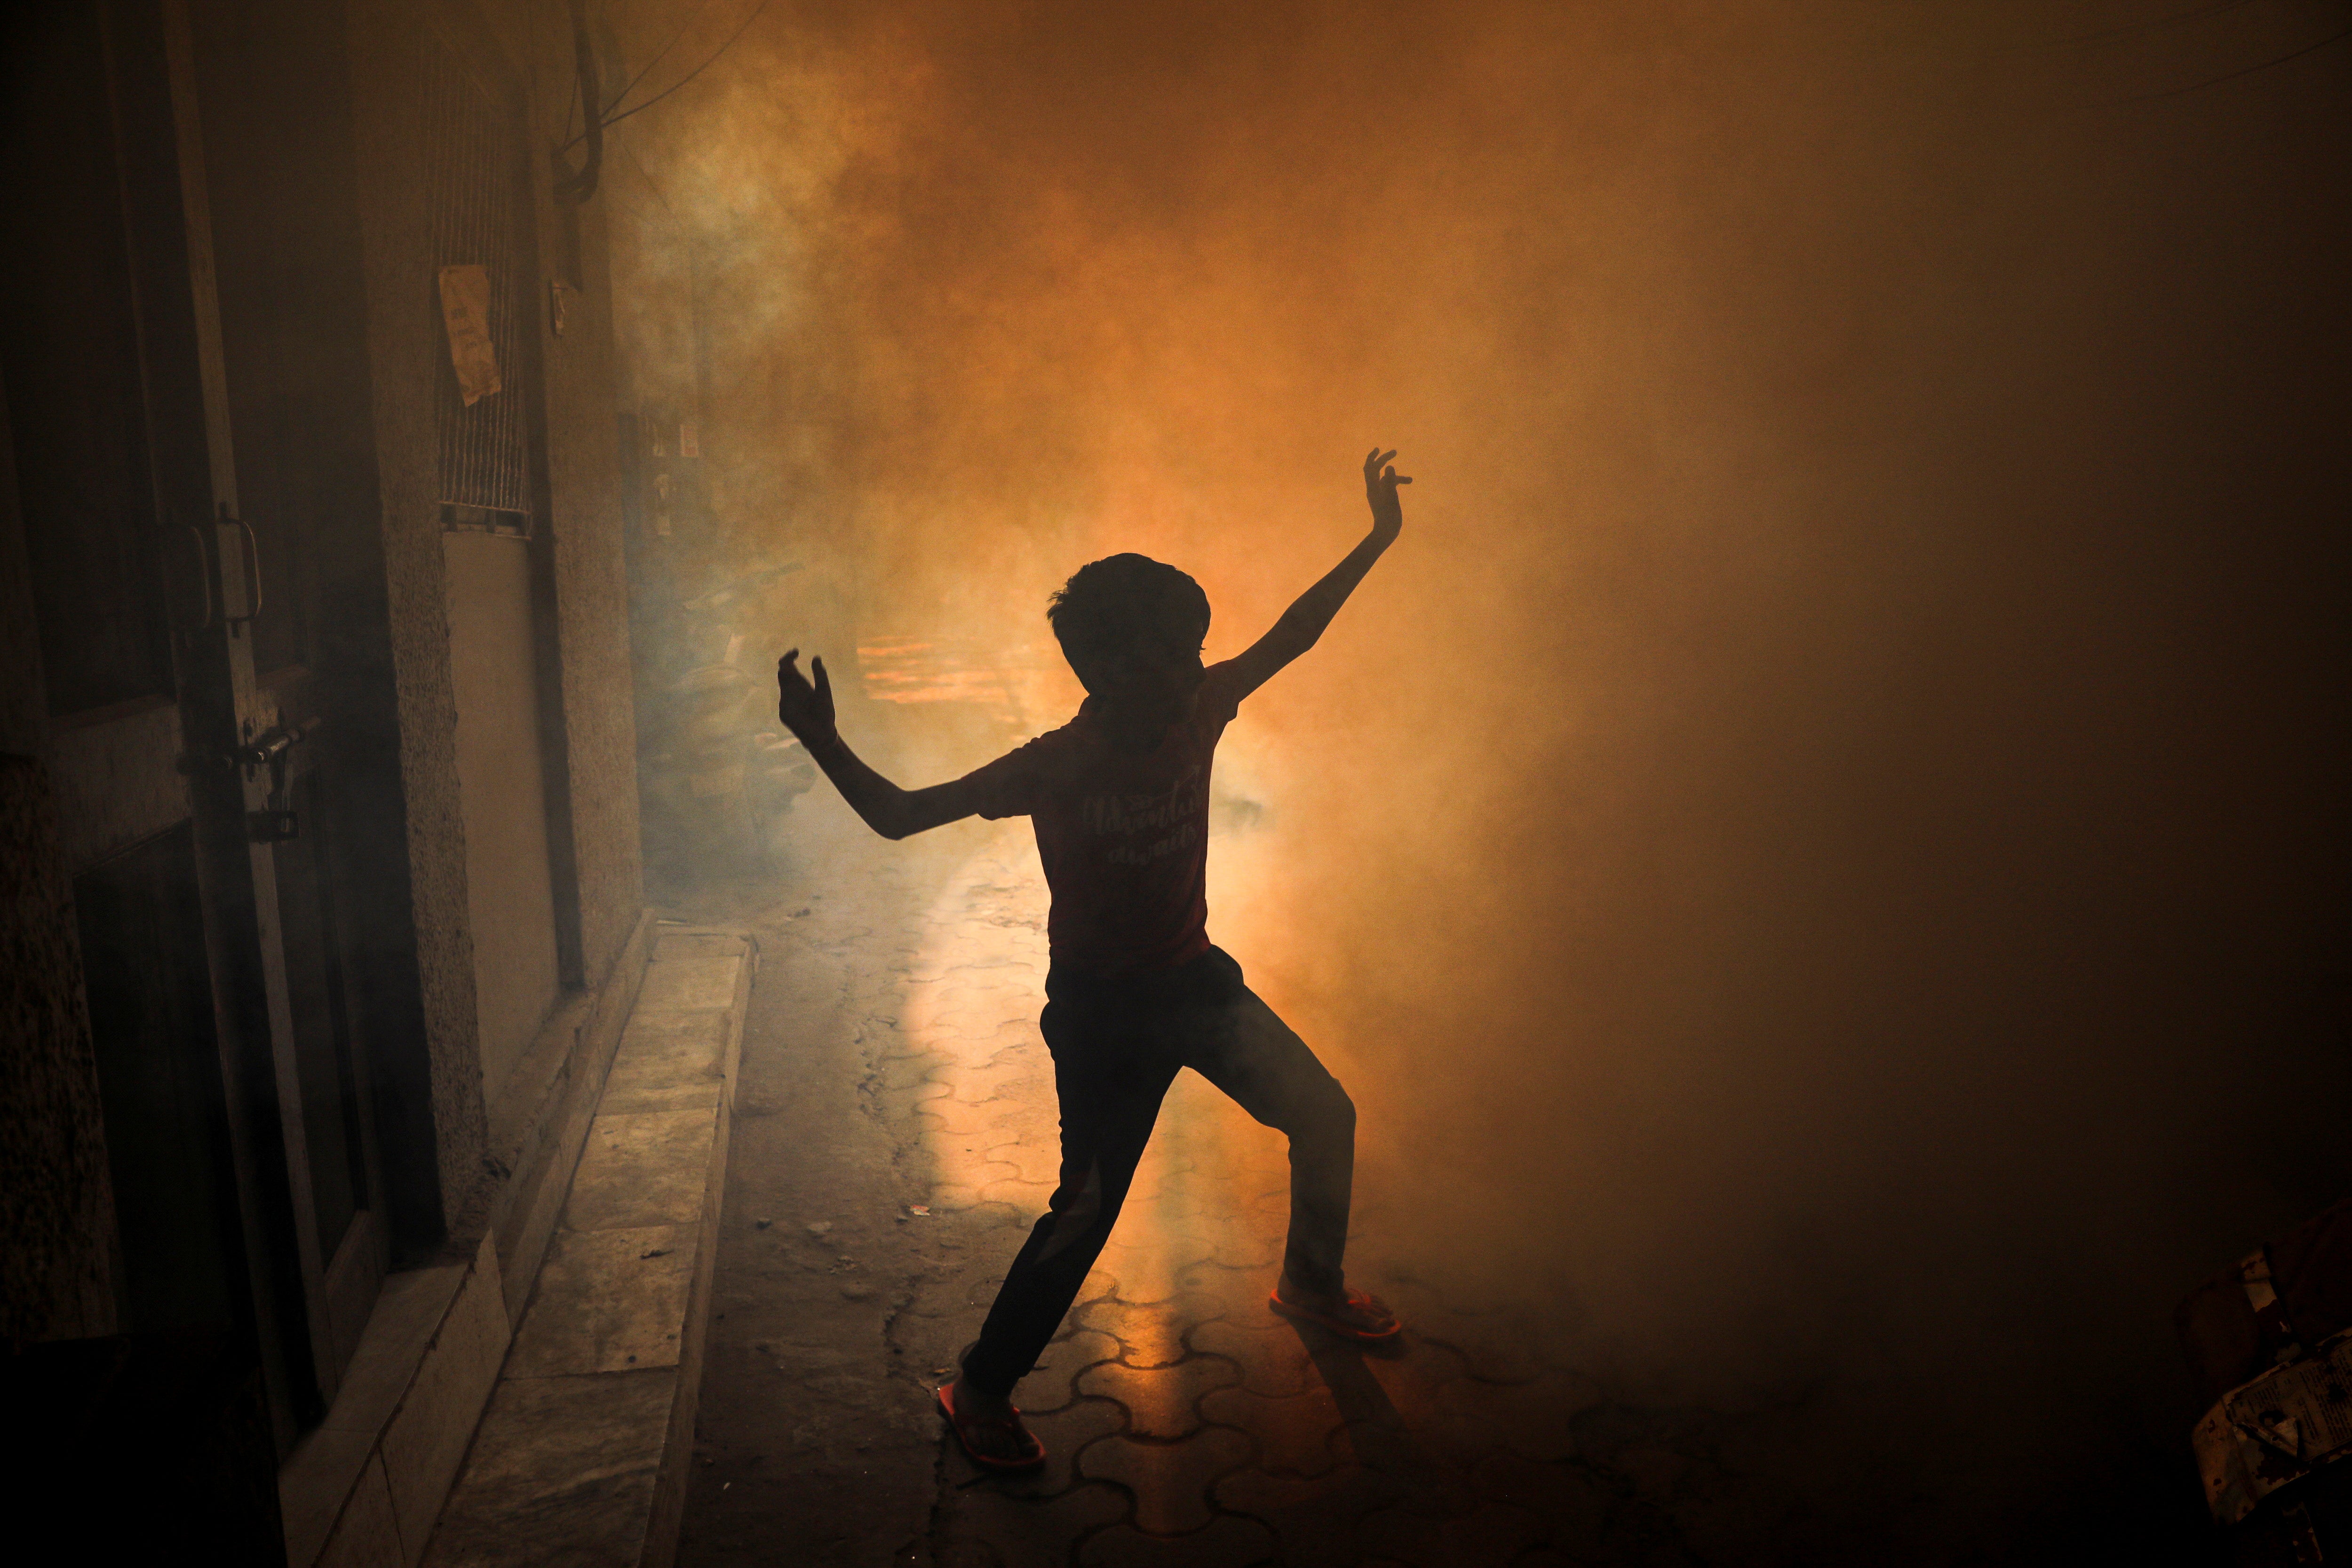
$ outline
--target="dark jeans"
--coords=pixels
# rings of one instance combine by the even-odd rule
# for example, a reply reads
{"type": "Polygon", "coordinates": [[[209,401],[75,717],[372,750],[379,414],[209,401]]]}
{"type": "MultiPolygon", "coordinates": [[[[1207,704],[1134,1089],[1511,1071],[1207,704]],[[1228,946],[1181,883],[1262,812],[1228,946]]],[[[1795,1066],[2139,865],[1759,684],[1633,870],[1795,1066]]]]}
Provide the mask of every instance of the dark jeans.
{"type": "Polygon", "coordinates": [[[1041,1029],[1054,1058],[1061,1119],[1062,1155],[1057,1187],[1009,1271],[962,1372],[982,1392],[1003,1395],[1032,1368],[1060,1324],[1112,1230],[1165,1095],[1179,1068],[1194,1068],[1260,1121],[1290,1136],[1292,1211],[1284,1268],[1294,1284],[1319,1292],[1339,1290],[1351,1189],[1355,1110],[1349,1097],[1305,1045],[1245,984],[1239,964],[1213,947],[1199,958],[1165,973],[1110,984],[1058,970],[1049,973],[1041,1029]]]}

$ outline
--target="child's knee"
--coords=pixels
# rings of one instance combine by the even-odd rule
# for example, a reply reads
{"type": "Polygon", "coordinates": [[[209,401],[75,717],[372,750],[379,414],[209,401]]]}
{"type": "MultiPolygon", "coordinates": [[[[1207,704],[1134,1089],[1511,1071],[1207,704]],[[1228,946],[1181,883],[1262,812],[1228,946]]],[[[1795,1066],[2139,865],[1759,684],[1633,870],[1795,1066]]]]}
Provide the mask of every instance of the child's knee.
{"type": "Polygon", "coordinates": [[[1335,1078],[1327,1075],[1313,1097],[1311,1117],[1318,1130],[1328,1136],[1352,1136],[1356,1125],[1357,1112],[1351,1098],[1335,1078]]]}

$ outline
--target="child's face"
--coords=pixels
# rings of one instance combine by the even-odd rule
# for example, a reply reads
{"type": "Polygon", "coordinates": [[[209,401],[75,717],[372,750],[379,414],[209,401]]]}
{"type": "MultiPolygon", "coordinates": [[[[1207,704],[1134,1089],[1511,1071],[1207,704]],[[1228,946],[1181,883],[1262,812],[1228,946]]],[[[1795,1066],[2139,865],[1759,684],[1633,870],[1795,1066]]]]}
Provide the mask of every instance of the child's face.
{"type": "Polygon", "coordinates": [[[1121,648],[1070,660],[1083,686],[1109,715],[1127,720],[1170,723],[1184,717],[1203,679],[1202,647],[1205,629],[1185,616],[1161,616],[1143,627],[1121,648]]]}

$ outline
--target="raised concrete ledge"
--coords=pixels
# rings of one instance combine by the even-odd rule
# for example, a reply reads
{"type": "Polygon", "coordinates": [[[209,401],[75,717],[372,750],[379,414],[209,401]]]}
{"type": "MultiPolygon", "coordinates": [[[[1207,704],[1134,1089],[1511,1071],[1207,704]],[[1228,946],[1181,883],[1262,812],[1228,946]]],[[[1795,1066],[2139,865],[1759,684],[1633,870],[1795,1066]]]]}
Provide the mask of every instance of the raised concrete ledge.
{"type": "Polygon", "coordinates": [[[418,1561],[498,1378],[498,1372],[546,1252],[599,1098],[645,976],[656,921],[644,914],[597,989],[565,999],[507,1079],[491,1112],[488,1169],[460,1218],[441,1262],[388,1276],[331,1411],[280,1468],[280,1493],[290,1568],[341,1568],[348,1563],[409,1568],[418,1561]]]}
{"type": "Polygon", "coordinates": [[[473,1258],[389,1276],[334,1405],[321,1426],[306,1436],[281,1469],[279,1482],[289,1568],[349,1568],[361,1564],[406,1568],[419,1561],[438,1508],[454,1479],[476,1418],[489,1395],[511,1334],[494,1255],[486,1238],[473,1258]]]}
{"type": "Polygon", "coordinates": [[[518,1323],[549,1243],[608,1071],[644,983],[656,921],[646,910],[633,930],[601,987],[569,1000],[541,1031],[510,1074],[490,1112],[488,1146],[495,1171],[506,1176],[496,1187],[482,1225],[494,1237],[512,1319],[518,1323]]]}
{"type": "Polygon", "coordinates": [[[674,1554],[690,1460],[742,1033],[757,946],[742,933],[664,926],[607,1078],[551,1243],[474,1444],[435,1530],[426,1561],[436,1568],[516,1568],[557,1561],[584,1568],[667,1568],[674,1554]]]}

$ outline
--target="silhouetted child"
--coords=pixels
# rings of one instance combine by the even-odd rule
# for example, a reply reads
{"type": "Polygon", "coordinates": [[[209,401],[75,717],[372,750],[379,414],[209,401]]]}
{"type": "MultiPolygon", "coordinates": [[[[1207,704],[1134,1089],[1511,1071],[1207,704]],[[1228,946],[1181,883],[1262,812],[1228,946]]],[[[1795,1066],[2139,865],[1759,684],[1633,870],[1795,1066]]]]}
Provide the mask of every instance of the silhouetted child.
{"type": "Polygon", "coordinates": [[[1024,1468],[1045,1456],[1009,1398],[1057,1330],[1111,1231],[1168,1089],[1180,1067],[1191,1067],[1290,1142],[1292,1210],[1283,1271],[1270,1301],[1275,1310],[1361,1342],[1388,1340],[1400,1325],[1379,1299],[1346,1286],[1341,1267],[1350,1200],[1355,1110],[1347,1094],[1299,1038],[1246,986],[1239,964],[1207,940],[1204,882],[1212,754],[1242,700],[1314,644],[1362,577],[1401,532],[1400,478],[1377,448],[1362,468],[1374,522],[1368,536],[1240,657],[1204,668],[1201,658],[1211,611],[1204,593],[1187,574],[1134,553],[1084,565],[1053,598],[1046,616],[1087,697],[1075,720],[955,782],[902,790],[859,760],[839,738],[824,664],[814,659],[814,685],[796,669],[797,648],[779,660],[780,716],[867,825],[892,840],[969,816],[1031,816],[1051,897],[1049,971],[1041,1028],[1055,1062],[1063,1143],[1057,1187],[1014,1261],[958,1378],[936,1395],[968,1453],[988,1468],[1024,1468]]]}

